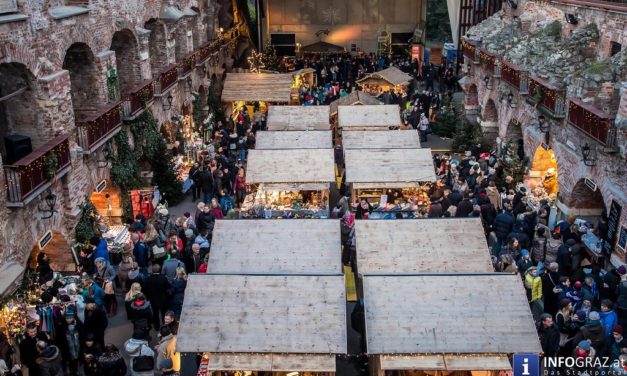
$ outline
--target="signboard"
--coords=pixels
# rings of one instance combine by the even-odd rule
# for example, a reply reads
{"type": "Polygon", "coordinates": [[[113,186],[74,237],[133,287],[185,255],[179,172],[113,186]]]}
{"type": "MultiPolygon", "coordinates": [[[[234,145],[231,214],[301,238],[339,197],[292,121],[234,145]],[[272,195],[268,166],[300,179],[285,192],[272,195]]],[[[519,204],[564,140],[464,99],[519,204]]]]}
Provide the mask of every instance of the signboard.
{"type": "Polygon", "coordinates": [[[612,201],[608,215],[608,228],[606,237],[603,243],[603,252],[607,255],[611,254],[615,244],[618,233],[619,224],[622,208],[614,199],[612,201]]]}
{"type": "Polygon", "coordinates": [[[542,141],[541,146],[544,150],[549,151],[550,149],[549,145],[547,143],[543,142],[542,141]]]}
{"type": "Polygon", "coordinates": [[[439,65],[443,64],[442,63],[442,48],[438,48],[432,47],[430,50],[429,60],[430,64],[439,65]]]}
{"type": "Polygon", "coordinates": [[[106,180],[102,180],[96,187],[96,193],[101,193],[106,188],[107,184],[106,185],[106,180]]]}
{"type": "Polygon", "coordinates": [[[18,10],[17,4],[17,0],[0,0],[0,14],[7,13],[17,12],[18,10]]]}
{"type": "Polygon", "coordinates": [[[52,240],[52,232],[49,230],[42,236],[38,242],[38,244],[39,250],[43,250],[48,243],[52,240]]]}
{"type": "Polygon", "coordinates": [[[585,185],[593,191],[596,191],[597,187],[597,185],[593,180],[586,178],[584,180],[585,185]]]}
{"type": "Polygon", "coordinates": [[[620,248],[623,250],[627,250],[626,248],[627,246],[627,227],[623,226],[622,226],[617,244],[619,248],[620,248]]]}

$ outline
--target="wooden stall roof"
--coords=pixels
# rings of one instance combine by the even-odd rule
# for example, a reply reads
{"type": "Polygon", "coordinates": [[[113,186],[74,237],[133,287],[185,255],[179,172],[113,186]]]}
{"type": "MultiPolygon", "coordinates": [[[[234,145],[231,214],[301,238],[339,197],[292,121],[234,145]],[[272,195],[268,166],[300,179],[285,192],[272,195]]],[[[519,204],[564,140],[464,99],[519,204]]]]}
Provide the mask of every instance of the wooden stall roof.
{"type": "Polygon", "coordinates": [[[267,129],[271,131],[288,130],[330,130],[329,106],[270,106],[268,111],[267,124],[267,129]]]}
{"type": "Polygon", "coordinates": [[[222,102],[243,101],[290,102],[291,89],[293,78],[291,74],[275,74],[253,73],[227,73],[222,94],[222,102]]]}
{"type": "Polygon", "coordinates": [[[216,221],[213,233],[208,269],[209,273],[236,273],[299,274],[341,274],[341,243],[340,226],[338,222],[315,219],[275,220],[263,219],[261,220],[226,220],[216,221]]]}
{"type": "Polygon", "coordinates": [[[381,131],[356,131],[344,132],[342,135],[342,144],[344,149],[367,149],[390,148],[420,148],[420,139],[417,130],[383,130],[381,131]]]}
{"type": "Polygon", "coordinates": [[[487,354],[538,353],[542,351],[520,275],[491,273],[493,274],[469,274],[393,275],[364,275],[363,282],[368,354],[465,354],[482,353],[487,354]]]}
{"type": "Polygon", "coordinates": [[[353,90],[349,95],[340,98],[330,103],[330,115],[334,115],[338,113],[338,107],[341,106],[366,105],[382,105],[382,103],[375,97],[365,92],[357,90],[353,90]]]}
{"type": "Polygon", "coordinates": [[[445,218],[441,219],[412,219],[391,221],[387,220],[356,221],[356,244],[358,269],[361,274],[376,273],[417,273],[460,272],[493,272],[493,268],[488,247],[480,218],[445,218]]]}
{"type": "Polygon", "coordinates": [[[176,352],[246,353],[323,354],[343,354],[347,353],[345,287],[343,275],[310,276],[298,275],[285,276],[269,275],[236,275],[192,274],[188,279],[178,334],[176,352]]]}
{"type": "Polygon", "coordinates": [[[377,72],[370,73],[358,81],[357,79],[357,83],[361,84],[370,80],[382,80],[388,83],[392,86],[407,84],[413,79],[410,75],[403,72],[399,69],[393,66],[377,72]]]}
{"type": "Polygon", "coordinates": [[[249,151],[247,163],[248,169],[246,179],[248,184],[269,183],[301,183],[324,182],[335,182],[334,149],[312,149],[290,150],[258,150],[254,149],[249,151]]]}
{"type": "Polygon", "coordinates": [[[256,135],[256,140],[255,149],[285,150],[290,149],[325,149],[333,147],[332,138],[332,133],[329,129],[328,131],[259,131],[256,135]]]}
{"type": "Polygon", "coordinates": [[[401,125],[401,119],[398,105],[364,105],[360,106],[338,106],[338,123],[339,127],[345,130],[356,129],[361,129],[389,127],[397,127],[401,125]]]}
{"type": "Polygon", "coordinates": [[[389,183],[398,188],[405,186],[415,186],[416,182],[436,182],[435,171],[432,160],[431,149],[349,149],[344,151],[346,171],[346,182],[355,184],[359,183],[359,189],[372,188],[380,188],[391,186],[382,183],[389,183]]]}
{"type": "Polygon", "coordinates": [[[479,371],[480,370],[512,370],[507,355],[475,354],[470,354],[466,356],[446,355],[408,355],[382,355],[379,360],[381,370],[427,370],[431,371],[438,370],[446,370],[450,371],[465,370],[479,371]]]}
{"type": "Polygon", "coordinates": [[[297,371],[320,372],[336,372],[336,358],[335,354],[272,354],[212,353],[210,357],[207,370],[212,371],[239,371],[243,370],[258,371],[265,371],[286,372],[297,371]]]}

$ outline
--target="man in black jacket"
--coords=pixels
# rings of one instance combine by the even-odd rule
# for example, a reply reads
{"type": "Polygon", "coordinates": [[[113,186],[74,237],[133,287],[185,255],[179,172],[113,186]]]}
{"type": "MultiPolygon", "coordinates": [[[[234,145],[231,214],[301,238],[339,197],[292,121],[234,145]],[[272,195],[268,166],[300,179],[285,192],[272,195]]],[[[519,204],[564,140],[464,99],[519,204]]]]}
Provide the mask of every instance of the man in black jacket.
{"type": "Polygon", "coordinates": [[[511,204],[506,200],[503,202],[504,210],[495,217],[493,228],[498,241],[495,254],[499,253],[502,246],[505,242],[509,234],[512,230],[515,222],[515,219],[511,212],[511,204]]]}
{"type": "Polygon", "coordinates": [[[210,170],[209,165],[205,165],[199,176],[199,183],[201,187],[202,191],[204,195],[203,200],[207,205],[211,201],[211,197],[213,193],[214,185],[212,172],[210,170]]]}
{"type": "Polygon", "coordinates": [[[28,368],[29,376],[40,376],[39,368],[36,363],[36,357],[38,353],[36,346],[38,341],[47,341],[49,340],[46,334],[38,331],[36,323],[29,323],[26,328],[26,337],[19,343],[20,357],[20,362],[28,368]]]}
{"type": "Polygon", "coordinates": [[[560,333],[558,328],[553,322],[552,316],[547,313],[543,313],[541,317],[538,329],[538,333],[543,351],[545,357],[552,357],[557,356],[559,351],[560,333]]]}
{"type": "Polygon", "coordinates": [[[158,264],[153,264],[152,269],[152,273],[145,279],[143,287],[143,292],[152,307],[152,323],[155,330],[159,330],[161,323],[161,318],[165,315],[167,306],[168,292],[171,286],[166,276],[160,273],[161,269],[158,264]]]}

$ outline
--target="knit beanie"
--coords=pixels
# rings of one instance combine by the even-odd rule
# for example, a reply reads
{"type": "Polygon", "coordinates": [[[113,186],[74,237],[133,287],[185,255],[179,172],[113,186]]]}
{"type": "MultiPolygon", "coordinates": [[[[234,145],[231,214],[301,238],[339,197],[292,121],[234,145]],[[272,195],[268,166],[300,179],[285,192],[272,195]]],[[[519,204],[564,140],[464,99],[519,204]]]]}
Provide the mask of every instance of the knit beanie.
{"type": "Polygon", "coordinates": [[[588,340],[583,340],[579,342],[577,346],[578,347],[583,350],[586,351],[590,351],[591,347],[591,342],[588,340]]]}

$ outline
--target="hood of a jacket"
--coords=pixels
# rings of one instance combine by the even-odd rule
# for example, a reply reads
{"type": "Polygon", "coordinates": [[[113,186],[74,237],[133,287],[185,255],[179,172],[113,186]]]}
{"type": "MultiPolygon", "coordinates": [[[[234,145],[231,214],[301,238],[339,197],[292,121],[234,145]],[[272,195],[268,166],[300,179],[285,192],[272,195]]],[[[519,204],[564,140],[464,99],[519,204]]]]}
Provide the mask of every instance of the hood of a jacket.
{"type": "Polygon", "coordinates": [[[147,347],[149,346],[147,342],[147,341],[139,339],[131,338],[125,344],[125,351],[131,356],[137,356],[141,350],[142,346],[146,346],[147,347]]]}
{"type": "Polygon", "coordinates": [[[60,351],[58,347],[54,345],[50,345],[40,353],[39,354],[36,361],[39,364],[56,360],[59,356],[60,351]]]}
{"type": "Polygon", "coordinates": [[[136,305],[134,301],[130,304],[130,309],[137,311],[142,311],[151,310],[151,308],[150,301],[146,300],[145,299],[144,304],[140,305],[141,306],[136,305]]]}

